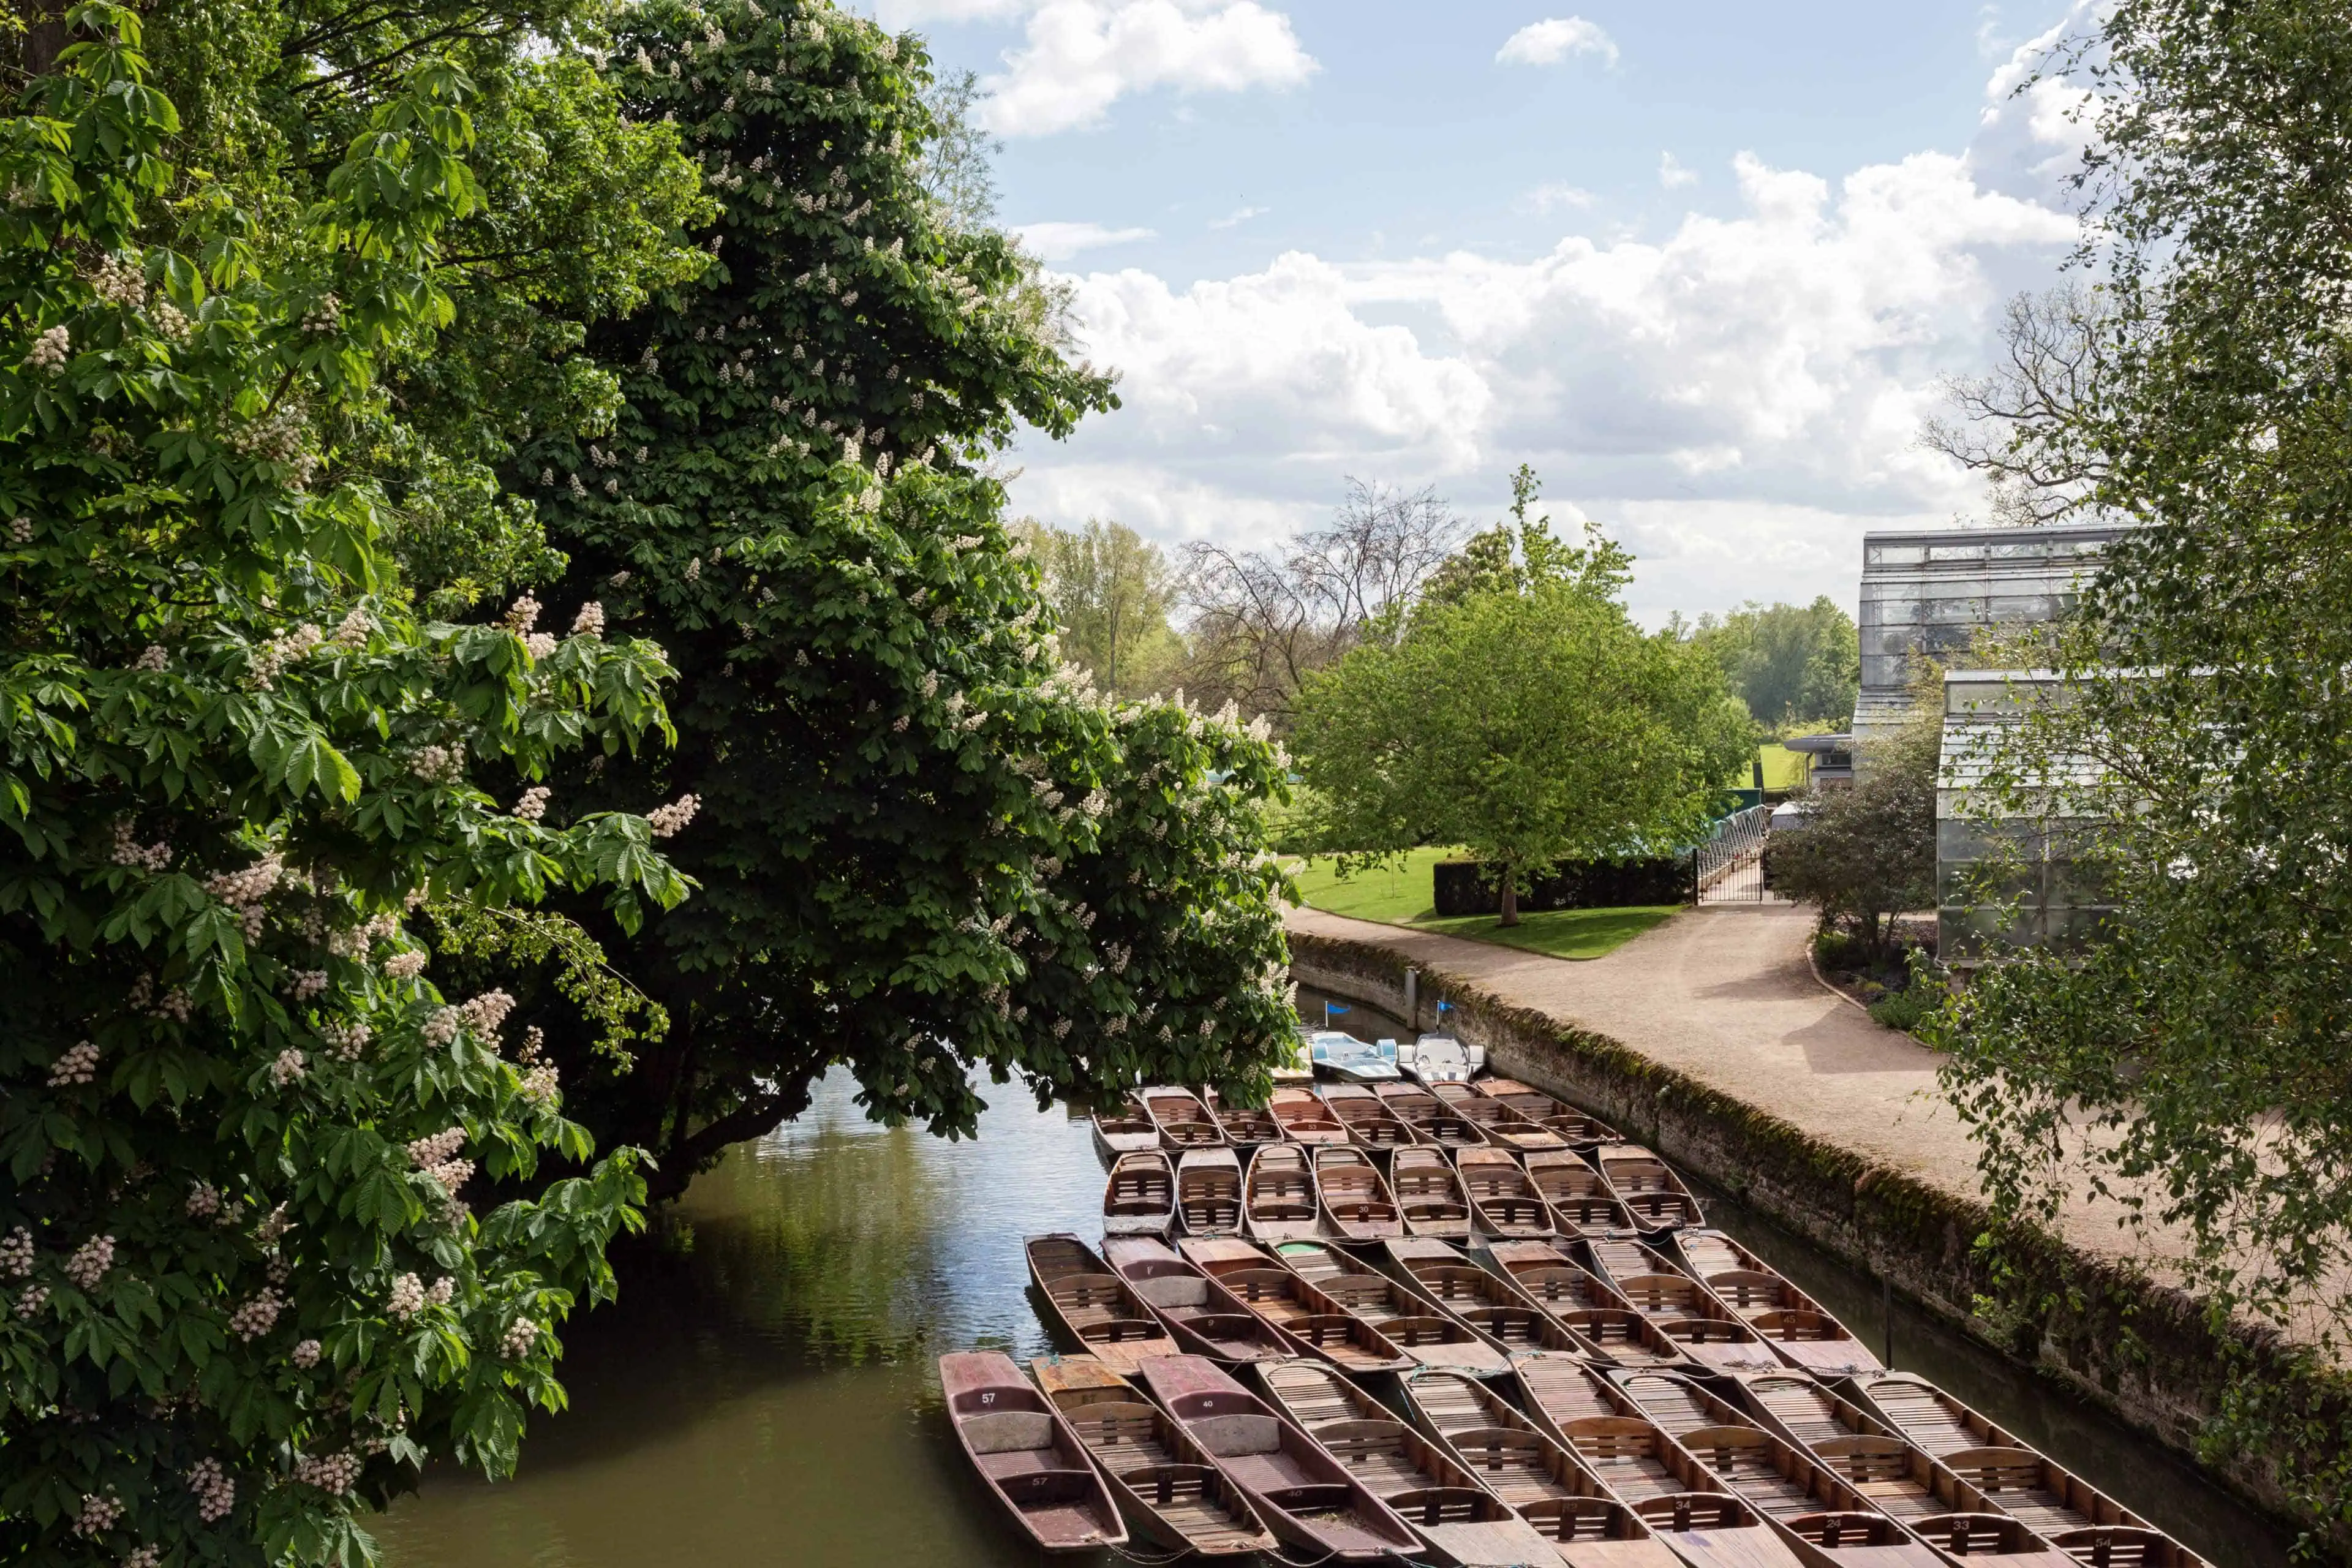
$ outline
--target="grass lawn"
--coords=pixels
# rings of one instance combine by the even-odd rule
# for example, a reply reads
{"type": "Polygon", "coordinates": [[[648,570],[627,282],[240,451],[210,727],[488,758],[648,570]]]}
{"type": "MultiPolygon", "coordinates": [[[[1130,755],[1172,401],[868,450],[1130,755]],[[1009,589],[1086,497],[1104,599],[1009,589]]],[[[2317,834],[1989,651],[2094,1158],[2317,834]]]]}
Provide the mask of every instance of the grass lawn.
{"type": "Polygon", "coordinates": [[[1293,869],[1304,903],[1343,916],[1426,930],[1569,959],[1596,959],[1673,916],[1677,906],[1652,906],[1526,912],[1516,928],[1502,928],[1495,916],[1437,917],[1433,905],[1432,866],[1458,853],[1453,849],[1431,847],[1413,850],[1396,865],[1341,879],[1332,859],[1318,858],[1293,869]]]}
{"type": "Polygon", "coordinates": [[[1601,957],[1634,937],[1669,920],[1681,906],[1639,906],[1523,912],[1517,927],[1501,928],[1496,916],[1467,916],[1401,922],[1449,935],[1539,952],[1563,959],[1589,959],[1601,957]]]}

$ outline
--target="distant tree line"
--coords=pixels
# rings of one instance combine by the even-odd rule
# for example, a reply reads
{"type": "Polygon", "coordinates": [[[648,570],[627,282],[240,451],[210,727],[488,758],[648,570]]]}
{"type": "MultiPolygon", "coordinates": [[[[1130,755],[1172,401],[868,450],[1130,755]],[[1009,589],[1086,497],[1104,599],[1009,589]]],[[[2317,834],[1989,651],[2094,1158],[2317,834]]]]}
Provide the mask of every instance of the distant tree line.
{"type": "MultiPolygon", "coordinates": [[[[1328,524],[1254,550],[1200,541],[1171,552],[1120,522],[1094,519],[1073,530],[1026,521],[1013,530],[1038,565],[1059,621],[1062,656],[1089,672],[1098,688],[1131,697],[1181,690],[1200,704],[1265,718],[1278,733],[1290,733],[1307,682],[1360,647],[1396,646],[1416,613],[1456,606],[1483,592],[1580,575],[1616,589],[1630,578],[1631,557],[1602,534],[1573,544],[1524,517],[1534,493],[1531,471],[1516,477],[1513,520],[1476,531],[1431,487],[1409,490],[1351,479],[1328,524]]],[[[1761,732],[1782,735],[1841,728],[1851,721],[1859,684],[1859,641],[1853,619],[1825,595],[1806,605],[1748,604],[1730,613],[1668,621],[1670,635],[1693,645],[1719,668],[1761,732]]]]}

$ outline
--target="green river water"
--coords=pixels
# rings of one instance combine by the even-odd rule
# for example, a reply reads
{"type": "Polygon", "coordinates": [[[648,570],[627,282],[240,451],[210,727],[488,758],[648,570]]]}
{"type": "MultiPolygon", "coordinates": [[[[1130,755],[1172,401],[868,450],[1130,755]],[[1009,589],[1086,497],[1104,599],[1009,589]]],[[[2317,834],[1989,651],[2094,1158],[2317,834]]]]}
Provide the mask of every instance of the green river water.
{"type": "MultiPolygon", "coordinates": [[[[834,1074],[801,1120],[732,1153],[695,1185],[653,1237],[625,1250],[619,1301],[575,1320],[566,1334],[569,1411],[534,1418],[519,1477],[500,1486],[438,1471],[377,1526],[393,1568],[666,1568],[672,1564],[923,1564],[944,1568],[1035,1562],[965,1468],[940,1408],[933,1360],[944,1350],[987,1344],[1025,1359],[1054,1348],[1029,1301],[1021,1239],[1056,1229],[1097,1238],[1102,1177],[1083,1118],[1058,1108],[1041,1113],[1012,1085],[994,1091],[977,1141],[953,1142],[866,1121],[845,1074],[834,1074]]],[[[1877,1347],[1891,1328],[1895,1365],[1930,1376],[2173,1532],[2222,1568],[2284,1563],[2284,1540],[2178,1462],[2037,1380],[1898,1307],[1889,1323],[1878,1289],[1717,1198],[1709,1217],[1775,1263],[1877,1347]]],[[[1361,1008],[1341,1022],[1370,1037],[1384,1025],[1361,1008]]]]}

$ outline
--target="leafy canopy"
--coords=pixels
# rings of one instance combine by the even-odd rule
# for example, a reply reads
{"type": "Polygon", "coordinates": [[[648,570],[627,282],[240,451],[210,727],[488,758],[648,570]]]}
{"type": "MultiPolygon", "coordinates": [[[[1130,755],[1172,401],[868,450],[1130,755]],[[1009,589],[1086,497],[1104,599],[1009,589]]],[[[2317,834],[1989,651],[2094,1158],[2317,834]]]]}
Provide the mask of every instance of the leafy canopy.
{"type": "Polygon", "coordinates": [[[1173,571],[1160,548],[1120,523],[1090,520],[1081,530],[1060,530],[1026,520],[1014,530],[1020,543],[1039,568],[1042,589],[1059,626],[1064,658],[1087,671],[1106,692],[1137,694],[1165,690],[1184,656],[1183,642],[1168,622],[1176,590],[1173,571]]]}
{"type": "Polygon", "coordinates": [[[1387,855],[1425,843],[1462,844],[1503,875],[1504,924],[1513,923],[1517,889],[1561,858],[1626,856],[1684,842],[1706,821],[1722,782],[1740,763],[1748,728],[1712,663],[1669,636],[1645,637],[1601,586],[1587,581],[1535,583],[1525,591],[1477,593],[1450,606],[1423,607],[1396,647],[1362,647],[1309,683],[1296,731],[1306,781],[1321,800],[1321,841],[1349,851],[1387,855]]]}
{"type": "Polygon", "coordinates": [[[481,791],[477,770],[531,779],[583,746],[618,758],[666,729],[660,650],[638,640],[422,620],[395,592],[386,501],[348,446],[388,401],[381,371],[449,324],[455,306],[440,264],[452,233],[481,210],[469,75],[442,58],[415,58],[324,161],[306,198],[256,209],[239,186],[173,162],[178,111],[150,82],[134,12],[87,4],[0,129],[0,981],[11,1001],[0,1047],[0,1540],[12,1562],[355,1563],[370,1552],[354,1512],[404,1486],[435,1452],[499,1472],[512,1465],[526,1407],[559,1408],[554,1330],[578,1298],[609,1290],[604,1243],[636,1219],[642,1184],[627,1154],[595,1163],[547,1064],[499,1054],[505,996],[446,1005],[404,918],[425,897],[490,910],[563,889],[627,927],[685,893],[641,816],[596,813],[555,827],[481,791]],[[475,1217],[471,1176],[522,1182],[552,1152],[583,1173],[475,1217]]]}
{"type": "Polygon", "coordinates": [[[2352,1433],[2341,1412],[2303,1406],[2292,1372],[2341,1368],[2352,1319],[2352,884],[2344,761],[2352,691],[2335,673],[2352,667],[2352,353],[2340,310],[2352,269],[2352,41],[2337,7],[2305,0],[2125,0],[2050,63],[2092,91],[2084,259],[2101,273],[2095,305],[2031,316],[2011,344],[2025,367],[2002,396],[1970,405],[1986,420],[1979,459],[2000,480],[2035,491],[2023,515],[2104,514],[2142,525],[2108,552],[2055,659],[2073,681],[2070,700],[2031,712],[1978,796],[2035,855],[2063,842],[2126,915],[2080,955],[2025,951],[1984,972],[1945,1020],[1948,1089],[1979,1135],[1986,1183],[2005,1218],[2039,1222],[2074,1193],[2109,1191],[2188,1243],[2188,1281],[2204,1291],[2217,1323],[2242,1314],[2287,1331],[2279,1363],[2231,1366],[2215,1446],[2260,1455],[2283,1476],[2309,1518],[2352,1520],[2352,1433]]]}
{"type": "Polygon", "coordinates": [[[1858,631],[1851,616],[1825,595],[1806,605],[1749,604],[1723,616],[1703,616],[1689,630],[1690,639],[1715,659],[1758,724],[1784,732],[1816,726],[1841,730],[1852,721],[1859,690],[1860,648],[1858,631]]]}
{"type": "Polygon", "coordinates": [[[580,1112],[601,1134],[654,1151],[667,1193],[727,1148],[797,1112],[827,1067],[846,1065],[874,1115],[969,1132],[982,1103],[974,1076],[1019,1077],[1036,1094],[1106,1092],[1147,1076],[1255,1087],[1289,1033],[1276,868],[1263,853],[1261,807],[1284,789],[1279,754],[1261,737],[1178,706],[1108,700],[1059,661],[1035,568],[1013,547],[990,465],[1023,423],[1055,437],[1114,402],[1107,378],[1061,353],[1052,300],[1011,238],[940,197],[941,102],[919,41],[820,5],[650,5],[627,13],[614,40],[611,75],[635,120],[676,126],[719,206],[692,234],[713,261],[626,320],[591,325],[586,345],[622,395],[609,437],[550,429],[520,450],[514,474],[569,562],[548,597],[656,637],[678,671],[674,750],[570,764],[555,774],[551,819],[694,796],[699,810],[673,846],[698,896],[634,935],[577,898],[562,904],[601,940],[615,969],[663,1007],[670,1026],[624,1064],[590,1055],[561,998],[524,971],[500,972],[563,1054],[580,1112]]]}

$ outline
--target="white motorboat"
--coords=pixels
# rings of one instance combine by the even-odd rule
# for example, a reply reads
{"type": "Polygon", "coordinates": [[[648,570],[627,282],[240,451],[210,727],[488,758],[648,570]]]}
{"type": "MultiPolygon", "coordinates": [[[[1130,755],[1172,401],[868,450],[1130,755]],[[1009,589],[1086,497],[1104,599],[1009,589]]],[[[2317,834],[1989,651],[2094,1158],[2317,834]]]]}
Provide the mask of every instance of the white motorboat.
{"type": "Polygon", "coordinates": [[[1402,1072],[1423,1084],[1469,1082],[1486,1065],[1483,1047],[1465,1046],[1455,1037],[1425,1033],[1412,1044],[1400,1047],[1397,1061],[1402,1072]]]}
{"type": "Polygon", "coordinates": [[[1397,1064],[1399,1052],[1396,1041],[1387,1038],[1376,1044],[1365,1042],[1340,1030],[1310,1031],[1307,1037],[1309,1058],[1316,1069],[1345,1081],[1365,1083],[1400,1080],[1402,1075],[1397,1064]]]}

